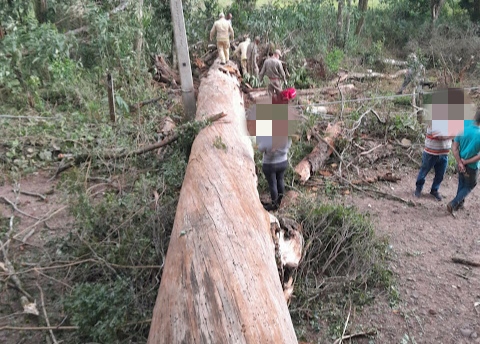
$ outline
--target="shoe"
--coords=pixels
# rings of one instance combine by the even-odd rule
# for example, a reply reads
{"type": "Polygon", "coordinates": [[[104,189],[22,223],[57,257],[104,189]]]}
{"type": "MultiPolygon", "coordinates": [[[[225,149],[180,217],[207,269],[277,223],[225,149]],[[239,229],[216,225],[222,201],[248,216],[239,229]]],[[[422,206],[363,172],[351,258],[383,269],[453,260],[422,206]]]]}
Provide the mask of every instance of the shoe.
{"type": "Polygon", "coordinates": [[[451,203],[451,202],[447,204],[447,210],[454,218],[455,216],[455,214],[454,209],[451,203]]]}
{"type": "Polygon", "coordinates": [[[431,191],[430,194],[431,195],[438,201],[442,201],[443,198],[442,197],[439,193],[438,191],[431,191]]]}
{"type": "Polygon", "coordinates": [[[464,205],[465,201],[463,199],[458,205],[456,208],[456,210],[463,209],[464,209],[464,205]]]}
{"type": "Polygon", "coordinates": [[[268,211],[276,211],[278,209],[278,205],[274,203],[269,204],[265,205],[264,204],[264,209],[268,211]]]}
{"type": "Polygon", "coordinates": [[[414,195],[416,198],[420,198],[421,194],[422,189],[421,191],[421,189],[416,189],[414,193],[414,195]]]}

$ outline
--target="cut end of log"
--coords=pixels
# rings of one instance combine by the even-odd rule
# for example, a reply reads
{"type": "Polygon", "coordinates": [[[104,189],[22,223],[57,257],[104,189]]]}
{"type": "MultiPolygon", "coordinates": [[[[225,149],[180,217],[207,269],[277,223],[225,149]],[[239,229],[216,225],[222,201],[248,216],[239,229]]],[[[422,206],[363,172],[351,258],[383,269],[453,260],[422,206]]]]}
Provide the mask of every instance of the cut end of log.
{"type": "Polygon", "coordinates": [[[304,159],[295,167],[295,171],[297,175],[299,175],[301,183],[305,183],[310,178],[311,174],[311,165],[309,161],[305,159],[304,159]]]}

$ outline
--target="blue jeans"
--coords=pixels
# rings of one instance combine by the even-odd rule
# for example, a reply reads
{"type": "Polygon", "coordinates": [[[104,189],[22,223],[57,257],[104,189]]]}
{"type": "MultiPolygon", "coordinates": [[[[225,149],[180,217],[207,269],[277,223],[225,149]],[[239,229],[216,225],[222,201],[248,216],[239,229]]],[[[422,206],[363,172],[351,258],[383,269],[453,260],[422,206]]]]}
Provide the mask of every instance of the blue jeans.
{"type": "Polygon", "coordinates": [[[431,189],[431,192],[438,192],[440,185],[443,180],[446,170],[448,162],[448,155],[433,155],[428,153],[424,151],[422,157],[422,164],[417,178],[416,185],[417,190],[422,190],[425,182],[425,178],[431,169],[434,167],[435,175],[431,189]]]}
{"type": "Polygon", "coordinates": [[[471,167],[466,166],[466,173],[459,173],[459,179],[457,192],[456,196],[450,203],[453,209],[457,209],[460,204],[466,197],[475,187],[477,183],[478,170],[470,168],[471,167]]]}

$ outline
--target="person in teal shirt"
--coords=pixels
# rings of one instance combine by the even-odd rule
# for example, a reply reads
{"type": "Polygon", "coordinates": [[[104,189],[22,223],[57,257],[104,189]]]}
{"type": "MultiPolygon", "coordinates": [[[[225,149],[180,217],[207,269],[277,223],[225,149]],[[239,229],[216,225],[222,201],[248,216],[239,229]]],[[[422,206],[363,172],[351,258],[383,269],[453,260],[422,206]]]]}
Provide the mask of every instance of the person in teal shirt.
{"type": "Polygon", "coordinates": [[[462,134],[456,136],[453,143],[452,151],[458,165],[459,179],[457,193],[454,199],[447,204],[447,211],[453,215],[454,211],[463,208],[465,199],[468,195],[475,187],[477,183],[478,171],[480,164],[480,110],[477,110],[472,125],[466,125],[462,134]]]}

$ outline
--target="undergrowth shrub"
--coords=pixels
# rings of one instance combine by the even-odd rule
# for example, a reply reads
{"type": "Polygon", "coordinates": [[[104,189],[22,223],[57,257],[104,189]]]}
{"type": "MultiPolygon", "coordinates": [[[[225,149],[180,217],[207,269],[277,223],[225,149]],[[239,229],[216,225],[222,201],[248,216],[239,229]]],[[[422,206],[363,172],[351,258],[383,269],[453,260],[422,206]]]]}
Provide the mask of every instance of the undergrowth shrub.
{"type": "MultiPolygon", "coordinates": [[[[360,307],[373,299],[376,291],[381,290],[390,290],[393,285],[393,276],[388,267],[388,246],[386,241],[375,234],[373,225],[367,214],[361,214],[353,207],[337,205],[319,204],[315,201],[304,199],[292,212],[296,221],[302,224],[305,242],[304,251],[301,263],[296,272],[294,295],[290,308],[293,315],[294,322],[299,326],[306,325],[315,317],[322,319],[328,319],[331,324],[342,319],[342,308],[351,301],[353,307],[360,307]]],[[[338,336],[342,329],[334,326],[330,329],[338,336]]]]}

